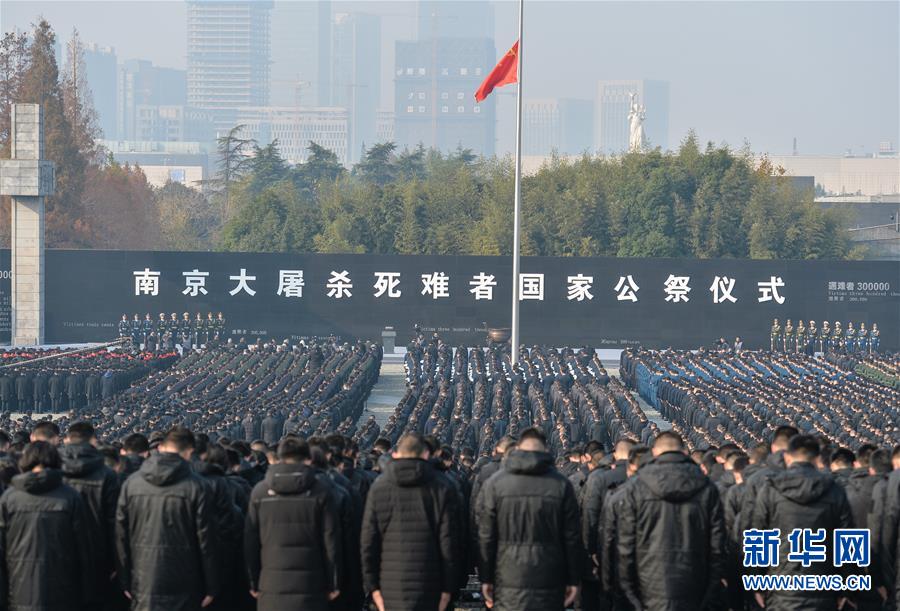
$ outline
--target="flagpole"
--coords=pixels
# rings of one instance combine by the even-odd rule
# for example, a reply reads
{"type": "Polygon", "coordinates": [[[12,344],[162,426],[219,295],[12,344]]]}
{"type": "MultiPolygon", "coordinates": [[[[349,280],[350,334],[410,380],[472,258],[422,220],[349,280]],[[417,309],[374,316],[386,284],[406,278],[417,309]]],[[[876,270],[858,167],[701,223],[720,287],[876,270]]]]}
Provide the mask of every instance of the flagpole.
{"type": "Polygon", "coordinates": [[[512,298],[511,333],[511,365],[516,365],[518,361],[518,352],[520,340],[519,324],[520,240],[521,188],[522,123],[523,59],[523,28],[524,0],[519,1],[517,72],[516,148],[515,153],[514,219],[513,235],[512,298]]]}

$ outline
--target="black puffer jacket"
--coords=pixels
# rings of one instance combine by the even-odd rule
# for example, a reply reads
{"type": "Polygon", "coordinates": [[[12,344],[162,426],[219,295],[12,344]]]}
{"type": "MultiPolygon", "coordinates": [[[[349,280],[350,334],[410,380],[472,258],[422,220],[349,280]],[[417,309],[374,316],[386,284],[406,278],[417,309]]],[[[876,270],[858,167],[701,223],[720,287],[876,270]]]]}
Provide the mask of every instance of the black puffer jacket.
{"type": "Polygon", "coordinates": [[[582,535],[586,551],[590,555],[599,555],[599,541],[603,506],[607,493],[623,483],[627,477],[626,469],[627,465],[627,460],[618,460],[611,469],[605,469],[599,468],[592,471],[587,478],[583,495],[581,501],[582,523],[582,535]]]}
{"type": "MultiPolygon", "coordinates": [[[[218,562],[217,573],[220,577],[223,588],[222,594],[233,593],[236,582],[246,575],[241,556],[244,531],[244,514],[236,503],[236,490],[229,481],[221,466],[203,461],[199,461],[193,464],[196,473],[200,475],[207,488],[207,501],[211,508],[211,514],[215,528],[216,557],[218,562]]],[[[216,602],[216,608],[224,608],[216,602]]]]}
{"type": "Polygon", "coordinates": [[[117,508],[116,525],[117,552],[120,564],[118,572],[122,587],[133,595],[132,611],[196,611],[204,595],[218,593],[219,580],[213,516],[205,485],[192,470],[190,465],[176,454],[159,453],[144,461],[139,471],[127,480],[122,488],[117,508]]]}
{"type": "Polygon", "coordinates": [[[61,472],[54,470],[18,474],[0,500],[0,608],[21,611],[69,611],[83,602],[96,599],[94,574],[95,556],[87,524],[89,519],[79,492],[63,484],[61,472]]]}
{"type": "Polygon", "coordinates": [[[554,468],[552,456],[545,452],[509,451],[503,462],[503,469],[486,482],[480,494],[478,525],[479,533],[479,569],[482,582],[494,584],[494,609],[500,611],[550,611],[563,609],[565,586],[580,584],[583,559],[578,506],[572,484],[554,468]]]}
{"type": "MultiPolygon", "coordinates": [[[[852,513],[844,490],[830,474],[821,473],[808,463],[796,463],[772,478],[769,485],[762,487],[755,503],[753,529],[780,529],[781,539],[779,565],[768,569],[770,574],[789,575],[817,574],[822,572],[822,567],[833,567],[830,532],[837,528],[847,528],[852,526],[852,513]],[[788,537],[794,528],[825,529],[830,534],[826,539],[828,557],[826,562],[805,568],[799,563],[789,561],[787,552],[790,548],[788,537]]],[[[835,609],[839,592],[803,592],[773,591],[766,594],[766,608],[770,611],[807,611],[835,609]]]]}
{"type": "Polygon", "coordinates": [[[335,496],[327,486],[317,480],[313,469],[305,465],[291,464],[276,464],[269,467],[266,478],[253,489],[244,534],[244,551],[250,574],[251,588],[260,592],[257,608],[261,611],[278,611],[291,609],[328,610],[327,594],[336,590],[341,579],[342,555],[341,526],[335,496]]]}
{"type": "Polygon", "coordinates": [[[64,482],[81,494],[87,513],[87,525],[88,535],[93,541],[98,560],[94,566],[95,576],[95,593],[102,597],[107,590],[114,569],[115,531],[115,521],[116,507],[120,486],[117,474],[105,465],[103,456],[89,443],[68,444],[59,450],[63,463],[64,482]]]}
{"type": "Polygon", "coordinates": [[[624,593],[635,609],[695,611],[709,607],[717,595],[724,568],[726,538],[722,508],[717,489],[689,457],[679,452],[666,452],[657,457],[640,470],[626,490],[618,517],[618,550],[620,566],[618,574],[624,593]]]}
{"type": "Polygon", "coordinates": [[[456,492],[446,478],[436,473],[432,465],[420,459],[397,459],[388,463],[382,476],[376,480],[369,491],[363,521],[361,541],[363,583],[367,592],[380,589],[387,609],[401,611],[431,611],[437,608],[441,592],[453,592],[455,588],[457,564],[455,537],[458,533],[459,508],[456,502],[456,492]]]}

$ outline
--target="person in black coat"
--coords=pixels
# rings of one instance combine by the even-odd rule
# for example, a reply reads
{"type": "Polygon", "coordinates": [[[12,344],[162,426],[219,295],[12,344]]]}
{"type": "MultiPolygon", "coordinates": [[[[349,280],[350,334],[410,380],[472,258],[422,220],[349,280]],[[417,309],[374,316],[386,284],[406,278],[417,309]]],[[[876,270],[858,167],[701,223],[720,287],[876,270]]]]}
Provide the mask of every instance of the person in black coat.
{"type": "Polygon", "coordinates": [[[713,608],[720,594],[721,580],[724,574],[726,537],[722,507],[717,488],[702,472],[686,453],[683,440],[674,432],[659,433],[652,446],[653,460],[640,470],[623,496],[618,513],[617,547],[620,567],[618,573],[624,594],[635,609],[692,611],[713,608]]]}
{"type": "MultiPolygon", "coordinates": [[[[816,574],[822,572],[819,564],[804,568],[801,563],[788,560],[789,541],[788,537],[794,528],[825,529],[829,534],[838,528],[852,527],[852,515],[845,491],[831,475],[818,471],[813,464],[820,451],[818,440],[809,435],[797,435],[791,439],[784,454],[786,469],[773,477],[768,485],[763,487],[755,501],[754,520],[751,526],[755,529],[781,529],[781,551],[778,566],[768,568],[769,574],[786,575],[816,574]]],[[[764,594],[755,592],[757,603],[769,609],[780,611],[801,610],[805,611],[830,610],[841,607],[843,603],[839,592],[829,591],[771,591],[764,594]]],[[[827,541],[828,558],[822,566],[833,567],[831,544],[827,541]]]]}
{"type": "Polygon", "coordinates": [[[85,505],[87,516],[85,527],[96,549],[98,561],[93,565],[96,599],[88,602],[99,609],[104,599],[122,594],[113,592],[112,577],[115,569],[113,560],[115,547],[115,514],[120,485],[117,474],[105,465],[104,458],[91,443],[94,438],[94,428],[89,422],[75,422],[68,428],[64,445],[60,450],[65,483],[80,493],[85,505]]]}
{"type": "Polygon", "coordinates": [[[373,484],[368,494],[363,521],[361,541],[363,584],[380,611],[444,611],[448,606],[457,581],[458,546],[454,540],[460,517],[455,491],[448,479],[439,475],[428,461],[427,445],[420,435],[410,432],[399,440],[391,462],[386,465],[384,473],[373,484]]]}
{"type": "Polygon", "coordinates": [[[12,478],[12,485],[0,498],[0,608],[24,611],[70,611],[95,598],[93,590],[95,554],[87,523],[85,506],[78,492],[63,483],[60,458],[55,446],[39,440],[27,446],[19,463],[22,473],[12,478]]]}
{"type": "Polygon", "coordinates": [[[582,576],[583,556],[577,500],[571,482],[554,468],[552,456],[546,452],[546,437],[538,428],[528,428],[522,432],[517,448],[507,451],[502,469],[485,483],[478,500],[479,568],[484,598],[498,611],[559,611],[575,602],[582,576]]]}
{"type": "Polygon", "coordinates": [[[330,602],[338,597],[342,566],[342,544],[341,525],[333,492],[317,478],[312,466],[309,444],[298,438],[286,438],[280,443],[278,451],[279,463],[270,466],[265,479],[253,488],[244,533],[244,551],[250,575],[251,594],[257,599],[259,611],[277,611],[295,609],[326,611],[330,602]]]}
{"type": "Polygon", "coordinates": [[[132,601],[132,611],[195,611],[199,606],[209,607],[218,591],[219,581],[213,516],[205,485],[192,470],[189,462],[194,446],[194,435],[185,428],[175,427],[167,433],[156,454],[144,461],[139,471],[128,479],[122,487],[117,507],[116,526],[118,574],[123,589],[132,601]]]}

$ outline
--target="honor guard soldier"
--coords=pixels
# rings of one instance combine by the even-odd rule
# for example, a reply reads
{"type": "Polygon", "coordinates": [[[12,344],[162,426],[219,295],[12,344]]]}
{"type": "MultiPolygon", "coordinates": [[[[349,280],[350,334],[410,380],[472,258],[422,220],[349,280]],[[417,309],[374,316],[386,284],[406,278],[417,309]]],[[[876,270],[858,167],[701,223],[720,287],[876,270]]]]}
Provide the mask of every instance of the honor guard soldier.
{"type": "Polygon", "coordinates": [[[840,321],[836,321],[834,327],[832,331],[832,351],[839,351],[843,350],[844,346],[844,333],[840,321]]]}
{"type": "Polygon", "coordinates": [[[204,321],[200,312],[197,312],[194,322],[193,331],[195,344],[198,349],[202,347],[204,343],[202,337],[203,331],[205,326],[204,321]]]}
{"type": "Polygon", "coordinates": [[[225,319],[223,313],[219,312],[215,321],[214,332],[214,341],[217,343],[223,341],[225,334],[225,319]]]}
{"type": "Polygon", "coordinates": [[[770,350],[775,353],[776,349],[776,346],[778,346],[780,342],[782,335],[782,329],[780,325],[779,321],[776,317],[773,322],[770,332],[770,350]]]}
{"type": "Polygon", "coordinates": [[[183,350],[190,350],[193,346],[193,334],[192,332],[193,326],[188,312],[184,312],[179,327],[180,340],[183,350]]]}
{"type": "Polygon", "coordinates": [[[798,321],[798,325],[796,329],[796,341],[795,352],[805,352],[807,343],[807,330],[805,326],[804,321],[802,319],[798,321]]]}
{"type": "Polygon", "coordinates": [[[794,336],[794,327],[792,322],[789,318],[786,322],[784,330],[784,352],[787,353],[791,352],[793,348],[794,336]]]}
{"type": "Polygon", "coordinates": [[[119,338],[131,337],[130,336],[131,325],[126,314],[122,314],[122,318],[119,322],[118,327],[118,334],[119,338]]]}
{"type": "Polygon", "coordinates": [[[861,322],[857,334],[857,338],[858,350],[862,352],[867,352],[868,350],[869,342],[868,331],[864,322],[861,322]]]}
{"type": "Polygon", "coordinates": [[[205,324],[204,332],[205,336],[205,342],[207,345],[211,345],[214,333],[215,321],[213,313],[209,312],[206,319],[205,324]]]}
{"type": "Polygon", "coordinates": [[[145,350],[151,351],[155,350],[155,340],[153,348],[150,348],[151,335],[154,335],[154,326],[152,318],[150,314],[146,312],[142,325],[142,337],[145,350]]]}
{"type": "Polygon", "coordinates": [[[870,333],[870,352],[877,352],[879,347],[880,341],[880,332],[877,323],[873,323],[870,333]]]}
{"type": "Polygon", "coordinates": [[[820,331],[820,352],[826,353],[830,350],[831,346],[831,329],[828,321],[823,321],[823,325],[820,331]]]}
{"type": "Polygon", "coordinates": [[[131,322],[130,336],[131,336],[133,347],[139,350],[142,348],[142,323],[137,313],[135,313],[131,322]]]}
{"type": "Polygon", "coordinates": [[[851,353],[856,351],[856,332],[853,325],[852,321],[848,323],[847,328],[845,332],[845,345],[847,352],[851,353]]]}
{"type": "Polygon", "coordinates": [[[164,313],[160,313],[157,323],[157,331],[159,350],[162,351],[166,351],[169,349],[168,344],[170,338],[169,325],[167,317],[164,313]]]}
{"type": "Polygon", "coordinates": [[[169,350],[173,350],[176,349],[176,345],[180,342],[180,322],[177,313],[173,312],[170,315],[167,327],[171,336],[169,350]]]}
{"type": "Polygon", "coordinates": [[[818,350],[816,350],[818,342],[818,335],[819,331],[814,320],[810,320],[807,334],[808,338],[807,353],[812,355],[818,350]]]}

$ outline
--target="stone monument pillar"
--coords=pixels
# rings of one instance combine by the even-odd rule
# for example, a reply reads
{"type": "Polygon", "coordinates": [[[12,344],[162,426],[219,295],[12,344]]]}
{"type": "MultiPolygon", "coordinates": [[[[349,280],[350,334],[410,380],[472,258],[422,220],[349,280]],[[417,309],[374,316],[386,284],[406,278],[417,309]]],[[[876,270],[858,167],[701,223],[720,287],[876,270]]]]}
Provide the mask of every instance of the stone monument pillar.
{"type": "Polygon", "coordinates": [[[11,120],[11,160],[0,160],[0,195],[11,195],[12,222],[11,227],[11,279],[12,291],[11,334],[12,344],[18,346],[42,344],[44,340],[44,198],[54,192],[54,163],[43,159],[43,132],[41,107],[37,104],[13,104],[11,120]]]}

